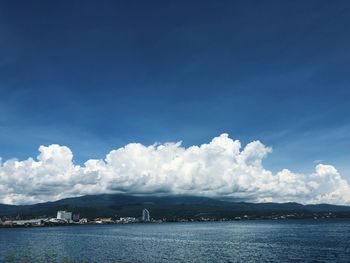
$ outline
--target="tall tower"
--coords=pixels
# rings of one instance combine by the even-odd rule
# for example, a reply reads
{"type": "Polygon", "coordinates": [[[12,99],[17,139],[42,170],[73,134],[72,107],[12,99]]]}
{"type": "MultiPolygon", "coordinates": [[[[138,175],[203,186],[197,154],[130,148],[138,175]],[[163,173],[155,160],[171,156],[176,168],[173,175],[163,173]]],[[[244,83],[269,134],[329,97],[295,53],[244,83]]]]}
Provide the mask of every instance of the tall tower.
{"type": "Polygon", "coordinates": [[[145,207],[142,212],[142,221],[145,222],[149,222],[150,220],[150,214],[149,212],[145,207]]]}
{"type": "Polygon", "coordinates": [[[71,223],[72,221],[72,212],[62,211],[57,211],[57,219],[60,219],[66,221],[67,223],[71,223]]]}

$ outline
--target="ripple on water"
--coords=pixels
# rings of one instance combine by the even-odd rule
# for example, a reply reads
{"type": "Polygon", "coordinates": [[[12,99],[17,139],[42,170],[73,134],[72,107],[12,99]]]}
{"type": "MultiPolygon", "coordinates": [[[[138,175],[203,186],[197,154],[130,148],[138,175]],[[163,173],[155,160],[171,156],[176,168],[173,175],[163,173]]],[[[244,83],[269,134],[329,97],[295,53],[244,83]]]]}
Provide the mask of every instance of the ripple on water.
{"type": "Polygon", "coordinates": [[[88,226],[41,228],[28,228],[0,229],[0,262],[6,250],[15,253],[32,253],[36,255],[42,255],[48,251],[55,254],[59,257],[68,257],[78,260],[86,260],[90,262],[102,262],[116,260],[121,260],[127,262],[297,262],[350,262],[350,220],[320,220],[316,221],[310,220],[258,221],[186,223],[150,224],[88,226]]]}

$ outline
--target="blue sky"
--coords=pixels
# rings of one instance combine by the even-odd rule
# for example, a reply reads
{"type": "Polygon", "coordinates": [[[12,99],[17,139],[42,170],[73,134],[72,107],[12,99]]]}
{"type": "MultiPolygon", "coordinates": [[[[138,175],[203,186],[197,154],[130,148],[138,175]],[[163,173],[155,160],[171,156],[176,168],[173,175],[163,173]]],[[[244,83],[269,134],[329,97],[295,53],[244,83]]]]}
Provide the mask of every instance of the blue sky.
{"type": "Polygon", "coordinates": [[[205,143],[224,132],[244,144],[257,139],[275,150],[265,161],[265,166],[275,171],[287,167],[294,171],[311,171],[318,162],[335,165],[346,179],[350,179],[350,73],[350,5],[349,1],[91,1],[0,1],[0,156],[5,160],[12,158],[24,159],[38,154],[38,145],[61,144],[71,148],[78,163],[90,158],[103,158],[108,151],[131,142],[139,142],[147,145],[155,142],[182,141],[185,146],[205,143]]]}

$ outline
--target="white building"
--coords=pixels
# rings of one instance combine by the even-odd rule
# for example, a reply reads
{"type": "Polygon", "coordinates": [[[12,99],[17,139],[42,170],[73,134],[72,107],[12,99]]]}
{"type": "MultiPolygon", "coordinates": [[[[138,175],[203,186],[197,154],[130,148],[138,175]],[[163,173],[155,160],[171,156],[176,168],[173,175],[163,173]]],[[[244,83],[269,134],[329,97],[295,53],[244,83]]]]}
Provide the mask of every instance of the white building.
{"type": "Polygon", "coordinates": [[[120,217],[119,221],[118,219],[117,222],[118,223],[126,224],[129,223],[133,223],[137,222],[136,218],[132,217],[120,217]]]}
{"type": "Polygon", "coordinates": [[[142,221],[145,222],[149,222],[150,220],[150,214],[149,212],[145,207],[142,212],[142,221]]]}
{"type": "Polygon", "coordinates": [[[22,220],[16,220],[12,221],[14,225],[31,225],[35,226],[33,225],[39,226],[44,224],[45,218],[41,218],[43,219],[38,219],[22,220]]]}
{"type": "Polygon", "coordinates": [[[79,220],[79,224],[87,224],[88,223],[88,219],[86,218],[82,218],[79,220]]]}
{"type": "Polygon", "coordinates": [[[113,218],[97,218],[93,221],[97,224],[110,224],[115,222],[111,219],[113,218]]]}
{"type": "Polygon", "coordinates": [[[57,214],[57,219],[63,220],[69,223],[72,223],[72,212],[62,211],[58,211],[57,214]]]}

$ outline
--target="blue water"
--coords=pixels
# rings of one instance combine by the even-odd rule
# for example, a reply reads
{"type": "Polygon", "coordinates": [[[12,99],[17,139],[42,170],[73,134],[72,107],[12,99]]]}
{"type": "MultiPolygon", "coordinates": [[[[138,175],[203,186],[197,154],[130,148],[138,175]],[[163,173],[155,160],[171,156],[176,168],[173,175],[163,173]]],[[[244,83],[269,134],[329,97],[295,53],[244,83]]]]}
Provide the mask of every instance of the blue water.
{"type": "Polygon", "coordinates": [[[350,262],[350,220],[288,220],[282,221],[264,220],[250,221],[192,223],[139,224],[127,225],[96,225],[37,228],[24,228],[0,229],[0,262],[4,260],[4,254],[10,251],[14,253],[28,253],[28,251],[36,255],[40,255],[49,251],[59,257],[67,257],[77,260],[85,260],[89,262],[108,262],[112,261],[135,262],[273,262],[350,262]]]}

